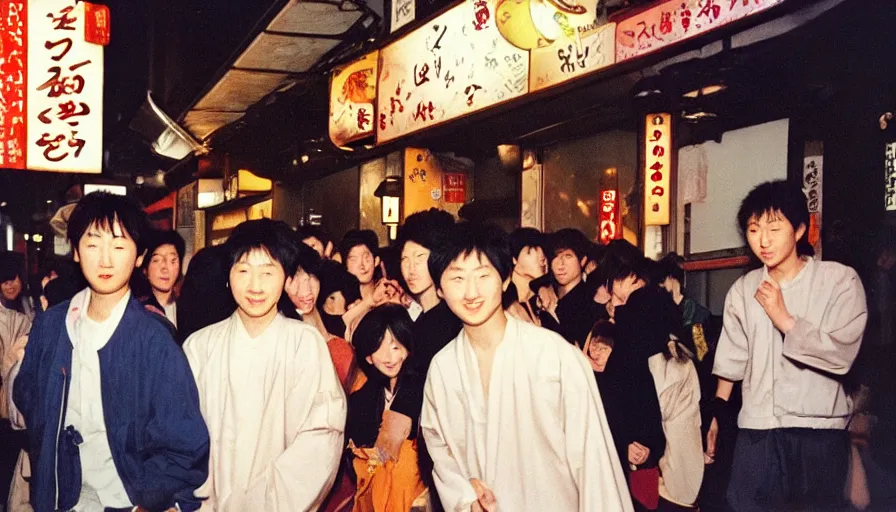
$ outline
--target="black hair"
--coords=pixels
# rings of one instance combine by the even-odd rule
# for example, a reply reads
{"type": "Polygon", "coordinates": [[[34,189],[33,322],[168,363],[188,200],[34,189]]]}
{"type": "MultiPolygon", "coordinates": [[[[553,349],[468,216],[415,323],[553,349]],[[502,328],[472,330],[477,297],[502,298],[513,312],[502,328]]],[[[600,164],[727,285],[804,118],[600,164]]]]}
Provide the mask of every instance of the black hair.
{"type": "Polygon", "coordinates": [[[498,272],[502,282],[508,278],[512,269],[512,262],[508,237],[504,231],[498,227],[469,222],[465,222],[454,225],[440,243],[432,251],[428,260],[428,266],[430,274],[437,289],[441,289],[440,282],[443,274],[452,262],[461,257],[465,257],[477,252],[480,257],[485,257],[498,272]]]}
{"type": "Polygon", "coordinates": [[[412,361],[415,349],[415,342],[413,332],[413,323],[406,309],[402,305],[387,303],[374,308],[364,315],[357,327],[353,336],[352,341],[359,367],[371,381],[384,385],[388,385],[389,379],[367,361],[367,357],[376,352],[380,347],[387,330],[391,332],[396,341],[404,346],[408,352],[408,357],[403,363],[400,376],[412,370],[412,361]]]}
{"type": "Polygon", "coordinates": [[[48,308],[70,299],[86,286],[86,282],[80,272],[80,267],[77,272],[58,272],[57,277],[49,281],[45,286],[42,294],[47,300],[48,308]]]}
{"type": "Polygon", "coordinates": [[[345,267],[337,262],[330,260],[322,260],[318,266],[316,276],[320,284],[320,289],[318,297],[317,306],[319,311],[323,312],[323,306],[327,298],[335,292],[341,292],[347,305],[351,304],[361,299],[360,288],[360,284],[357,278],[347,271],[345,267]]]}
{"type": "Polygon", "coordinates": [[[347,263],[348,257],[351,250],[355,247],[362,245],[366,246],[374,257],[376,257],[379,246],[378,238],[375,232],[371,230],[351,230],[345,234],[338,247],[344,263],[347,263]]]}
{"type": "Polygon", "coordinates": [[[685,272],[681,265],[686,260],[675,252],[670,252],[659,261],[655,266],[655,278],[652,280],[658,284],[662,284],[665,279],[670,277],[675,280],[684,285],[685,272]]]}
{"type": "Polygon", "coordinates": [[[526,247],[537,248],[542,248],[546,256],[548,252],[546,236],[537,229],[529,227],[524,227],[513,230],[509,237],[511,256],[514,258],[519,258],[520,254],[526,247]]]}
{"type": "Polygon", "coordinates": [[[586,257],[591,246],[591,243],[585,234],[579,230],[571,228],[563,228],[549,235],[548,241],[551,249],[551,253],[549,259],[553,260],[557,253],[567,249],[572,251],[576,256],[578,260],[586,257]]]}
{"type": "Polygon", "coordinates": [[[605,285],[608,291],[612,292],[614,281],[633,276],[650,283],[651,273],[650,261],[637,248],[626,240],[613,240],[608,245],[603,257],[598,266],[599,284],[605,285]]]}
{"type": "Polygon", "coordinates": [[[590,331],[590,336],[593,342],[597,342],[605,344],[612,348],[615,346],[616,330],[615,324],[605,320],[598,320],[592,327],[590,331]]]}
{"type": "Polygon", "coordinates": [[[0,254],[0,283],[13,280],[18,276],[23,282],[23,289],[25,285],[23,277],[24,265],[24,256],[19,253],[8,251],[2,251],[0,254]]]}
{"type": "Polygon", "coordinates": [[[431,250],[438,243],[439,239],[455,222],[454,217],[448,212],[434,208],[422,211],[409,215],[399,230],[398,237],[399,256],[407,242],[411,241],[431,250]]]}
{"type": "Polygon", "coordinates": [[[228,318],[237,307],[231,291],[227,288],[230,256],[227,245],[205,247],[200,250],[192,257],[183,280],[179,297],[176,303],[178,323],[177,336],[180,345],[193,333],[203,328],[228,318]]]}
{"type": "Polygon", "coordinates": [[[185,252],[185,242],[182,236],[174,230],[152,230],[147,237],[147,251],[141,268],[144,270],[148,269],[154,251],[160,247],[166,245],[172,245],[175,249],[178,255],[180,268],[182,269],[185,252]]]}
{"type": "Polygon", "coordinates": [[[310,238],[315,238],[321,242],[325,246],[332,240],[320,226],[307,225],[299,226],[296,231],[300,241],[303,241],[310,238]]]}
{"type": "Polygon", "coordinates": [[[138,257],[146,252],[147,244],[147,236],[151,230],[151,226],[148,216],[135,201],[126,197],[100,191],[91,193],[85,196],[78,202],[69,219],[67,227],[67,236],[73,248],[77,250],[80,241],[89,228],[93,225],[101,229],[111,230],[116,221],[125,233],[136,245],[138,257]]]}
{"type": "Polygon", "coordinates": [[[297,244],[296,265],[296,273],[300,270],[311,276],[319,277],[319,275],[323,260],[315,250],[303,243],[297,244]]]}
{"type": "Polygon", "coordinates": [[[779,212],[792,226],[795,231],[802,225],[805,229],[802,237],[797,241],[796,248],[799,256],[814,256],[814,249],[808,240],[810,224],[808,207],[806,197],[799,186],[783,180],[762,183],[751,190],[741,203],[737,216],[738,225],[743,235],[746,236],[748,225],[751,219],[760,217],[764,214],[771,214],[779,212]]]}
{"type": "Polygon", "coordinates": [[[298,244],[291,228],[284,222],[264,218],[243,222],[234,229],[226,243],[229,255],[227,262],[229,270],[244,256],[253,250],[260,249],[265,250],[271,257],[275,261],[281,265],[287,277],[296,274],[298,262],[298,244]]]}

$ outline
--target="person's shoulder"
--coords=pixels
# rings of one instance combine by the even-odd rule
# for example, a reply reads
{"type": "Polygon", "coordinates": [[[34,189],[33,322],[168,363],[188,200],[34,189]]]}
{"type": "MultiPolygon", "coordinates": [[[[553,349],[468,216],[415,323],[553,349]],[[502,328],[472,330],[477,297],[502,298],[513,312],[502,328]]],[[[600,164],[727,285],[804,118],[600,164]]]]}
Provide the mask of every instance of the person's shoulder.
{"type": "Polygon", "coordinates": [[[434,368],[441,370],[452,366],[457,366],[455,355],[456,348],[459,341],[460,334],[457,335],[440,350],[433,357],[430,364],[430,371],[434,368]]]}
{"type": "Polygon", "coordinates": [[[202,328],[190,335],[184,343],[184,350],[187,350],[188,348],[197,349],[218,343],[224,341],[224,334],[231,319],[229,316],[228,318],[202,328]]]}
{"type": "Polygon", "coordinates": [[[854,268],[839,262],[824,260],[814,260],[814,265],[818,266],[816,273],[823,279],[846,280],[859,279],[858,274],[854,268]]]}

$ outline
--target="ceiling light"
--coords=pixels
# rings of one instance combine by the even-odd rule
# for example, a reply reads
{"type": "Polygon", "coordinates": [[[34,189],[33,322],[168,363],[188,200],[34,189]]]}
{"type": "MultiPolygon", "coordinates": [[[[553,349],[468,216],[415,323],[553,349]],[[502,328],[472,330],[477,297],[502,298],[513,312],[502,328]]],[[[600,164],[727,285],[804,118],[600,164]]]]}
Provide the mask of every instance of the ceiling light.
{"type": "Polygon", "coordinates": [[[142,176],[137,176],[135,179],[135,183],[138,185],[143,185],[145,182],[145,178],[142,176]]]}
{"type": "Polygon", "coordinates": [[[5,207],[9,204],[5,201],[1,202],[0,203],[0,207],[5,207]]]}
{"type": "Polygon", "coordinates": [[[703,96],[709,96],[723,91],[727,89],[726,85],[722,83],[716,83],[718,84],[713,84],[697,89],[684,93],[682,97],[694,99],[703,96]]]}
{"type": "Polygon", "coordinates": [[[704,111],[701,110],[699,111],[682,113],[682,118],[688,121],[695,122],[717,118],[718,116],[716,113],[704,111]]]}
{"type": "Polygon", "coordinates": [[[309,155],[305,154],[307,155],[302,155],[301,158],[302,163],[308,163],[310,159],[309,155]]]}
{"type": "Polygon", "coordinates": [[[52,204],[52,200],[47,200],[46,203],[48,204],[52,204]]]}

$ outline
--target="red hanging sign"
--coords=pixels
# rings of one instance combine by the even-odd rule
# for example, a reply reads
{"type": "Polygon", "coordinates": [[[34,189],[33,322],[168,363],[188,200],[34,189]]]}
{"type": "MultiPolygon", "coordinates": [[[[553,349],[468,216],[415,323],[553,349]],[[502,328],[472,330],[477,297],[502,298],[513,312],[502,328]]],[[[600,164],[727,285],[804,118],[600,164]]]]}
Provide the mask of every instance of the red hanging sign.
{"type": "Polygon", "coordinates": [[[446,203],[465,203],[466,179],[465,174],[459,173],[445,173],[443,176],[443,196],[446,203]]]}
{"type": "Polygon", "coordinates": [[[110,43],[110,12],[108,6],[89,3],[85,2],[85,42],[106,46],[110,43]]]}
{"type": "Polygon", "coordinates": [[[26,168],[27,126],[27,31],[27,0],[0,0],[0,168],[8,168],[22,170],[26,168]]]}
{"type": "Polygon", "coordinates": [[[612,240],[622,238],[621,219],[619,212],[619,203],[617,190],[606,190],[601,193],[599,216],[599,240],[601,244],[607,244],[612,240]]]}

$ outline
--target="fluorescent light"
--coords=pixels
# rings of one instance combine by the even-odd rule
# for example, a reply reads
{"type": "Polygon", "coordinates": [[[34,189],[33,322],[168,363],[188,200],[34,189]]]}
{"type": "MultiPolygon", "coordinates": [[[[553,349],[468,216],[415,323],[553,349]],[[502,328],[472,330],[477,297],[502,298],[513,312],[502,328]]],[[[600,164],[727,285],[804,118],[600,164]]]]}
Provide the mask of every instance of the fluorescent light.
{"type": "Polygon", "coordinates": [[[94,184],[84,184],[84,194],[86,195],[95,192],[101,191],[116,195],[120,195],[124,196],[127,195],[127,188],[122,185],[94,184]]]}

